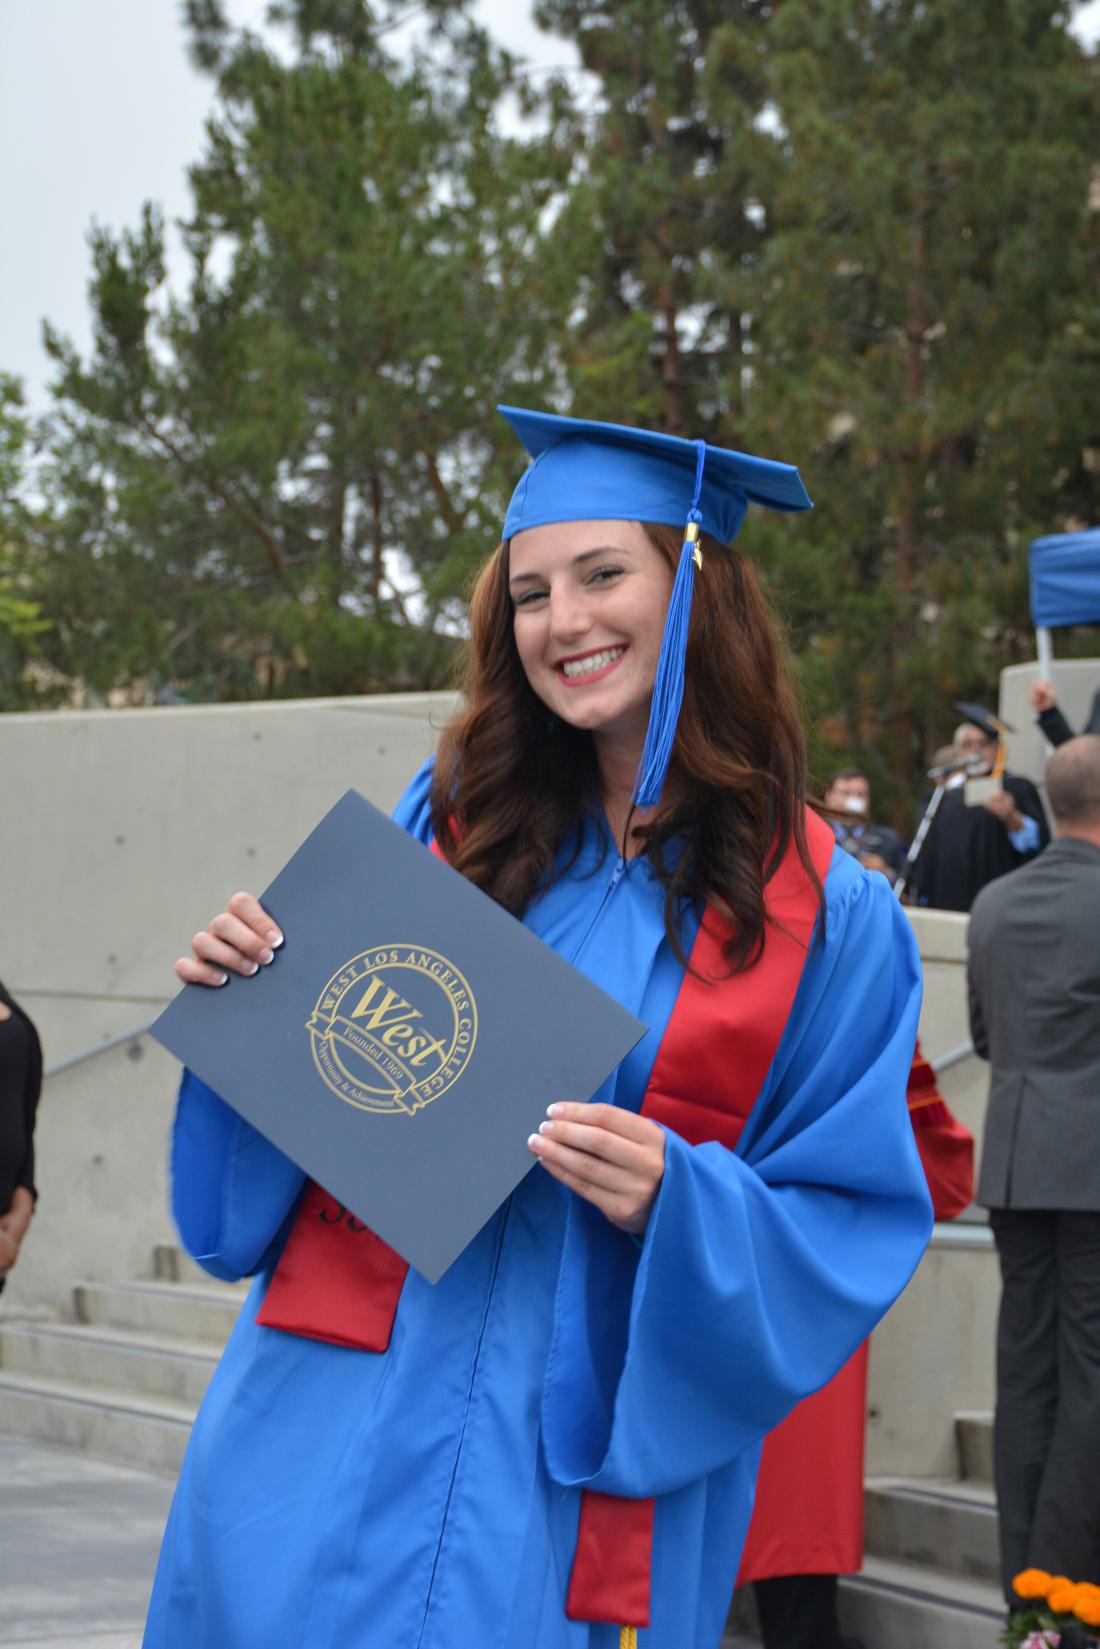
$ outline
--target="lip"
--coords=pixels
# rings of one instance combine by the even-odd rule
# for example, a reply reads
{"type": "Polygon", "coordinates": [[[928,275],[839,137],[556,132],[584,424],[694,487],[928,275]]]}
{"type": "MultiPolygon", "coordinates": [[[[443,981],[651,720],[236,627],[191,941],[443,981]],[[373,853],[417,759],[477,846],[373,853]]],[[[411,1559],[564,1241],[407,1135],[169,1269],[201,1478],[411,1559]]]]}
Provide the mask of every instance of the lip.
{"type": "Polygon", "coordinates": [[[580,654],[573,655],[557,660],[553,667],[562,685],[571,689],[589,685],[603,679],[619,666],[627,656],[630,647],[619,642],[616,646],[623,646],[623,651],[620,656],[601,669],[585,675],[570,677],[565,674],[564,665],[585,659],[609,649],[605,647],[594,648],[580,654]]]}

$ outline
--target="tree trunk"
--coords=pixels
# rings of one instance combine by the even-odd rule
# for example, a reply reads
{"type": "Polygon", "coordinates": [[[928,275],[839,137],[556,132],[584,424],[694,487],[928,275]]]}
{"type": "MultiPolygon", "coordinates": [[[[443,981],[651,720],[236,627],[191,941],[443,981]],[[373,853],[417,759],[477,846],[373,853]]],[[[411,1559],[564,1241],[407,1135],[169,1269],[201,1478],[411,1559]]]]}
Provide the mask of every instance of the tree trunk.
{"type": "MultiPolygon", "coordinates": [[[[909,281],[906,322],[903,427],[907,431],[899,464],[899,487],[897,581],[900,610],[896,621],[895,658],[904,657],[913,615],[913,602],[922,550],[919,525],[919,493],[924,465],[924,439],[922,429],[922,403],[924,391],[923,349],[926,323],[926,220],[929,203],[923,192],[914,205],[911,272],[909,281]]],[[[911,793],[914,786],[914,715],[910,685],[904,680],[895,684],[895,725],[897,741],[892,768],[901,786],[911,793]]]]}

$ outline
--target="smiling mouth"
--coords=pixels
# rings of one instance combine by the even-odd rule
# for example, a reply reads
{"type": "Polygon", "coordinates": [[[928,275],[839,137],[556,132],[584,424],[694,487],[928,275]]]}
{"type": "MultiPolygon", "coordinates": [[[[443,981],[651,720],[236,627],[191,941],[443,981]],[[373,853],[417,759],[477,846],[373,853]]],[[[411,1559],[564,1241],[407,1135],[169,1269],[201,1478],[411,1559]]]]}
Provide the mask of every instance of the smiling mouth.
{"type": "Polygon", "coordinates": [[[598,651],[584,657],[562,661],[556,667],[568,681],[581,681],[607,670],[621,659],[626,650],[626,646],[618,646],[598,651]]]}

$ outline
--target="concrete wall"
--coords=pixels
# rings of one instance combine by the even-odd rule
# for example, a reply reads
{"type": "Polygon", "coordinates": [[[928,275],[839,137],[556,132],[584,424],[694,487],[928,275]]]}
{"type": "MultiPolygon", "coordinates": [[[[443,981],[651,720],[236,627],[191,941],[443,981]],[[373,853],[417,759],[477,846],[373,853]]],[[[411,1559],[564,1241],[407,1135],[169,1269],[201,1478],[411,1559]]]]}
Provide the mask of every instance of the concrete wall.
{"type": "MultiPolygon", "coordinates": [[[[325,811],[352,785],[388,811],[432,746],[453,701],[443,694],[248,705],[0,716],[0,769],[6,777],[6,802],[0,820],[0,976],[37,1023],[49,1066],[152,1020],[175,991],[172,961],[237,888],[261,891],[325,811]]],[[[4,1296],[5,1309],[65,1310],[73,1276],[104,1278],[148,1273],[153,1243],[169,1235],[163,1163],[178,1067],[151,1039],[140,1037],[61,1072],[45,1085],[37,1133],[40,1210],[4,1296]]]]}
{"type": "MultiPolygon", "coordinates": [[[[1000,681],[999,712],[1002,719],[1017,731],[1006,736],[1007,765],[1010,771],[1029,777],[1040,785],[1050,751],[1036,724],[1035,715],[1028,701],[1028,691],[1041,674],[1037,663],[1028,663],[1002,670],[1000,681]]],[[[1061,709],[1076,732],[1084,730],[1095,691],[1100,685],[1100,658],[1055,662],[1052,676],[1061,709]]],[[[1057,636],[1055,632],[1054,645],[1057,650],[1057,636]]]]}
{"type": "MultiPolygon", "coordinates": [[[[956,1411],[989,1410],[993,1401],[995,1319],[999,1300],[997,1261],[986,1224],[961,1223],[936,1227],[932,1243],[910,1285],[876,1331],[872,1341],[868,1406],[867,1471],[875,1475],[952,1476],[957,1470],[953,1417],[956,1411]]],[[[953,913],[910,909],[908,913],[921,949],[925,986],[920,1032],[922,1050],[934,1066],[969,1042],[965,986],[967,917],[953,913]]],[[[980,1149],[988,1081],[986,1065],[972,1054],[952,1063],[940,1078],[940,1087],[954,1115],[971,1130],[980,1149]]]]}
{"type": "MultiPolygon", "coordinates": [[[[431,747],[452,703],[446,695],[0,717],[0,762],[10,786],[0,825],[2,863],[19,868],[0,884],[0,975],[41,1028],[47,1062],[54,1065],[148,1022],[176,990],[171,962],[238,886],[261,891],[326,809],[351,785],[388,810],[431,747]]],[[[150,1038],[137,1035],[50,1078],[42,1099],[38,1131],[40,1211],[3,1301],[5,1313],[65,1313],[72,1279],[149,1275],[153,1245],[170,1237],[163,1167],[178,1068],[150,1038]]],[[[950,1471],[953,1409],[987,1407],[991,1400],[991,1321],[996,1302],[995,1262],[990,1248],[961,1247],[946,1233],[874,1338],[868,1463],[875,1471],[950,1471]]],[[[933,1062],[965,1042],[965,916],[916,910],[910,914],[925,961],[924,1049],[933,1062]]],[[[956,1114],[979,1133],[985,1093],[984,1067],[972,1058],[955,1065],[943,1084],[956,1114]]]]}

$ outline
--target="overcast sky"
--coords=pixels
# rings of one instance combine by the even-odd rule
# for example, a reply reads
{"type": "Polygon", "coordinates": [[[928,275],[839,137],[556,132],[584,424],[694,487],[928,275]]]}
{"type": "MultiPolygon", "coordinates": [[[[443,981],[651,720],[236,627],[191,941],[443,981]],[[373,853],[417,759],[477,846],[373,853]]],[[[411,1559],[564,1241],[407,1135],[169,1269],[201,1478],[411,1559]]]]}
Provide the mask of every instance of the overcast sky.
{"type": "MultiPolygon", "coordinates": [[[[93,219],[116,229],[136,225],[144,200],[158,201],[170,219],[186,214],[189,204],[185,168],[201,152],[203,120],[211,104],[211,87],[188,65],[178,0],[0,0],[0,368],[23,377],[33,404],[41,407],[50,366],[40,346],[40,322],[45,315],[86,349],[90,334],[85,291],[89,265],[86,234],[93,219]]],[[[541,67],[577,62],[574,49],[535,30],[523,0],[480,0],[478,11],[500,40],[541,67]]],[[[267,0],[228,0],[234,22],[260,25],[267,0]]],[[[1091,0],[1080,10],[1078,28],[1087,39],[1100,37],[1100,0],[1091,0]]]]}

